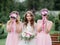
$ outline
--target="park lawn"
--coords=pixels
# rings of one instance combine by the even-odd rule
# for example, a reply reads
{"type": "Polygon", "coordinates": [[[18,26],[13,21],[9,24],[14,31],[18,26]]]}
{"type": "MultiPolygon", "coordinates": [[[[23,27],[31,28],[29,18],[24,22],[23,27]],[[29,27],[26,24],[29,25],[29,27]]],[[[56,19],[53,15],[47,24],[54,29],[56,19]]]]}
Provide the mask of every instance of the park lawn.
{"type": "Polygon", "coordinates": [[[5,45],[6,39],[0,39],[0,45],[5,45]]]}

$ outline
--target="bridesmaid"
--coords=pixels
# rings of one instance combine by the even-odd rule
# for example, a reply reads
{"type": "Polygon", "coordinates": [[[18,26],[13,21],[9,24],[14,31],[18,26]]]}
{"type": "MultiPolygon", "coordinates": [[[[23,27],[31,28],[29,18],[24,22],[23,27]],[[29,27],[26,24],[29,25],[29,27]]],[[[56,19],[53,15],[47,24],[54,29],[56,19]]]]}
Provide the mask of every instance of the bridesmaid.
{"type": "MultiPolygon", "coordinates": [[[[36,29],[36,24],[34,20],[34,16],[32,12],[31,11],[27,11],[24,18],[23,28],[22,32],[30,32],[35,34],[35,29],[36,31],[35,27],[36,29]]],[[[19,45],[35,45],[36,44],[35,40],[36,41],[34,37],[33,39],[32,39],[28,41],[27,42],[29,43],[25,43],[25,40],[22,39],[19,45]]]]}
{"type": "Polygon", "coordinates": [[[47,18],[48,17],[47,13],[48,15],[48,10],[47,9],[43,9],[41,10],[42,20],[38,20],[37,23],[37,33],[38,31],[37,36],[37,45],[52,45],[52,41],[50,36],[49,33],[51,29],[53,24],[51,20],[50,22],[47,18]]]}
{"type": "Polygon", "coordinates": [[[19,19],[20,17],[19,16],[19,12],[15,11],[13,11],[11,12],[9,18],[10,16],[10,19],[7,23],[7,31],[8,33],[6,41],[6,45],[17,45],[18,43],[19,34],[21,31],[21,23],[19,19]]]}

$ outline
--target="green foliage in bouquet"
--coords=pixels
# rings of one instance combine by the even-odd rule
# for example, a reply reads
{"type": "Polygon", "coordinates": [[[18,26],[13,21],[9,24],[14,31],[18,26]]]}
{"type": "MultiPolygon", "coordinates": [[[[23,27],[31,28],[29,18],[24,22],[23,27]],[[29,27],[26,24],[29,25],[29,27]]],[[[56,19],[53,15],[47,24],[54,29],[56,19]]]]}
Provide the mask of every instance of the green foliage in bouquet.
{"type": "Polygon", "coordinates": [[[34,35],[28,35],[28,37],[24,31],[23,34],[24,32],[23,36],[21,33],[21,39],[24,40],[30,40],[34,38],[36,36],[34,35]]]}

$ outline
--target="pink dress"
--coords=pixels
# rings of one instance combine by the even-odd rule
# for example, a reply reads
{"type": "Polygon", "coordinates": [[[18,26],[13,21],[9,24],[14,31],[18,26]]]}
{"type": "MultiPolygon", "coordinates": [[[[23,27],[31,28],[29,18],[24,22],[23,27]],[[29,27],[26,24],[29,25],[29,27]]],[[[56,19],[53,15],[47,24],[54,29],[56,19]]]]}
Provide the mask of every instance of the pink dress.
{"type": "Polygon", "coordinates": [[[39,34],[38,32],[37,39],[37,45],[52,45],[52,43],[51,38],[49,34],[45,34],[44,32],[40,32],[39,34]]]}
{"type": "MultiPolygon", "coordinates": [[[[17,45],[18,43],[18,36],[19,38],[18,33],[14,32],[14,29],[12,29],[12,32],[9,32],[6,40],[6,45],[17,45]]],[[[13,25],[12,24],[12,26],[13,26],[13,25]]]]}
{"type": "Polygon", "coordinates": [[[9,33],[8,34],[6,42],[6,45],[17,45],[18,43],[18,34],[16,33],[11,33],[13,32],[9,33]]]}
{"type": "Polygon", "coordinates": [[[43,30],[39,33],[37,33],[37,38],[36,43],[37,41],[36,45],[52,45],[52,41],[50,36],[49,33],[46,33],[45,30],[43,30]]]}

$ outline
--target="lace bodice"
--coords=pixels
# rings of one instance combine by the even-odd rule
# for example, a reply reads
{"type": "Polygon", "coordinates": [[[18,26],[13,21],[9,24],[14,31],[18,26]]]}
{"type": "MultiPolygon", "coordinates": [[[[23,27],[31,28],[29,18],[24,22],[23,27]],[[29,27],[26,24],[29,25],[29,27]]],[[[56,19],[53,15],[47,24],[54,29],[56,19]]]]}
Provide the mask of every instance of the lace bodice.
{"type": "Polygon", "coordinates": [[[30,24],[29,22],[26,27],[25,25],[23,28],[24,33],[25,32],[34,32],[34,29],[30,24]]]}

